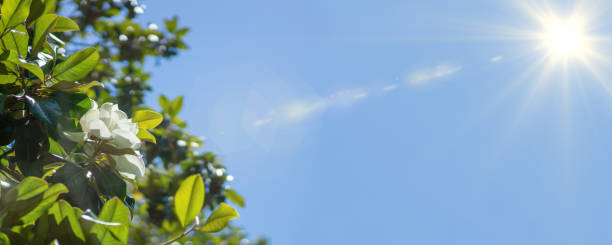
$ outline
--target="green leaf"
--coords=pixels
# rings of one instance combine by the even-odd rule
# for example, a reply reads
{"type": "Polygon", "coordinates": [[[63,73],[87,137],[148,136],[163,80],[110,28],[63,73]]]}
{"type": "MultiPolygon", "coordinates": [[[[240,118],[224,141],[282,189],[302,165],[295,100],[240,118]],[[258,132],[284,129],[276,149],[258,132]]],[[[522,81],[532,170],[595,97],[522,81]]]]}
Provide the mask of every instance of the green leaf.
{"type": "Polygon", "coordinates": [[[160,106],[165,112],[168,112],[170,109],[171,102],[168,98],[163,95],[160,95],[158,99],[160,106]]]}
{"type": "Polygon", "coordinates": [[[201,230],[207,232],[216,232],[222,230],[228,223],[231,220],[239,217],[239,216],[236,210],[230,206],[222,202],[217,209],[210,215],[206,221],[206,223],[202,226],[201,230]]]}
{"type": "Polygon", "coordinates": [[[61,156],[62,157],[67,157],[67,155],[68,155],[63,147],[57,142],[53,139],[54,138],[49,137],[49,153],[61,156]]]}
{"type": "Polygon", "coordinates": [[[226,190],[225,191],[225,196],[232,202],[240,206],[240,207],[244,207],[245,205],[244,198],[233,190],[232,189],[228,189],[226,190]]]}
{"type": "Polygon", "coordinates": [[[73,21],[71,19],[53,14],[46,14],[38,18],[35,24],[35,32],[33,40],[32,47],[31,56],[35,57],[38,52],[43,48],[43,46],[47,39],[47,35],[53,32],[74,31],[78,31],[79,29],[78,25],[73,21]]]}
{"type": "Polygon", "coordinates": [[[28,18],[30,8],[31,0],[5,0],[2,5],[1,10],[1,18],[3,26],[2,31],[24,22],[28,18]]]}
{"type": "Polygon", "coordinates": [[[17,201],[30,199],[44,192],[48,189],[48,183],[43,180],[39,178],[35,177],[25,177],[22,181],[17,188],[17,201]]]}
{"type": "Polygon", "coordinates": [[[205,192],[203,180],[199,174],[195,174],[190,176],[182,182],[174,197],[175,212],[179,220],[179,223],[184,227],[191,223],[200,212],[204,203],[205,192]]]}
{"type": "Polygon", "coordinates": [[[60,183],[61,184],[55,184],[46,190],[43,195],[42,200],[34,209],[25,215],[21,217],[21,221],[25,224],[29,224],[29,223],[33,222],[46,212],[56,201],[60,194],[68,193],[66,186],[60,183]]]}
{"type": "Polygon", "coordinates": [[[72,118],[79,119],[89,110],[92,108],[92,101],[87,95],[83,94],[66,93],[66,92],[57,91],[51,95],[57,102],[64,112],[68,111],[68,115],[72,118]]]}
{"type": "Polygon", "coordinates": [[[160,114],[154,111],[150,110],[142,110],[140,111],[136,111],[133,118],[132,117],[132,122],[137,123],[139,127],[139,128],[146,129],[153,129],[163,121],[163,116],[160,114]]]}
{"type": "Polygon", "coordinates": [[[39,103],[32,98],[26,95],[25,97],[25,101],[27,105],[30,112],[31,113],[36,117],[48,124],[52,126],[55,126],[55,122],[44,112],[39,103]]]}
{"type": "Polygon", "coordinates": [[[183,98],[181,95],[173,100],[170,106],[169,114],[173,117],[175,117],[181,111],[183,103],[183,98]]]}
{"type": "Polygon", "coordinates": [[[53,13],[55,10],[55,0],[33,0],[31,4],[30,11],[30,13],[27,19],[27,23],[32,23],[38,18],[42,15],[45,14],[53,13]]]}
{"type": "Polygon", "coordinates": [[[109,226],[97,223],[92,228],[91,232],[95,234],[101,244],[116,244],[118,240],[122,244],[127,244],[128,226],[130,221],[128,208],[123,204],[121,200],[117,198],[114,198],[109,201],[107,201],[99,215],[98,219],[105,222],[116,223],[121,225],[109,226]]]}
{"type": "Polygon", "coordinates": [[[65,92],[76,93],[85,93],[92,87],[104,87],[103,84],[97,81],[93,81],[85,84],[81,84],[77,82],[63,81],[61,81],[51,86],[51,90],[52,89],[65,92]]]}
{"type": "Polygon", "coordinates": [[[3,50],[12,50],[16,51],[18,56],[27,57],[28,45],[28,39],[29,37],[26,29],[24,25],[18,25],[12,30],[3,36],[0,43],[3,50]]]}
{"type": "Polygon", "coordinates": [[[64,227],[70,229],[75,236],[81,240],[85,242],[85,237],[80,224],[78,221],[78,217],[75,211],[71,205],[67,202],[63,200],[58,201],[53,203],[53,205],[49,209],[49,213],[55,220],[55,224],[60,226],[60,227],[64,226],[64,225],[69,227],[64,227]]]}
{"type": "Polygon", "coordinates": [[[100,57],[98,51],[93,47],[89,47],[75,53],[69,56],[67,60],[55,66],[53,70],[52,76],[56,79],[62,81],[75,81],[84,78],[90,71],[94,69],[98,62],[100,57]]]}
{"type": "Polygon", "coordinates": [[[136,136],[142,140],[151,142],[155,144],[156,143],[156,139],[154,135],[149,132],[145,129],[141,128],[139,128],[139,130],[136,136]]]}
{"type": "Polygon", "coordinates": [[[112,197],[118,197],[123,200],[126,196],[126,184],[124,180],[116,174],[111,171],[110,167],[106,166],[101,168],[94,168],[93,175],[95,179],[96,184],[101,193],[104,195],[112,197]]]}
{"type": "Polygon", "coordinates": [[[4,60],[1,62],[7,65],[11,65],[9,64],[15,65],[27,70],[33,74],[39,79],[42,81],[44,80],[44,76],[43,72],[38,65],[27,63],[26,61],[19,58],[16,51],[12,50],[7,50],[9,51],[5,51],[1,56],[0,54],[0,60],[4,60]]]}
{"type": "Polygon", "coordinates": [[[0,232],[0,245],[10,245],[10,241],[8,237],[5,233],[0,232]]]}
{"type": "Polygon", "coordinates": [[[57,170],[53,175],[47,178],[49,183],[63,183],[68,188],[69,192],[61,198],[66,200],[74,206],[85,210],[89,209],[95,212],[98,212],[101,206],[101,201],[99,195],[96,191],[90,184],[89,180],[87,177],[87,170],[75,164],[69,163],[65,163],[62,167],[57,170]]]}

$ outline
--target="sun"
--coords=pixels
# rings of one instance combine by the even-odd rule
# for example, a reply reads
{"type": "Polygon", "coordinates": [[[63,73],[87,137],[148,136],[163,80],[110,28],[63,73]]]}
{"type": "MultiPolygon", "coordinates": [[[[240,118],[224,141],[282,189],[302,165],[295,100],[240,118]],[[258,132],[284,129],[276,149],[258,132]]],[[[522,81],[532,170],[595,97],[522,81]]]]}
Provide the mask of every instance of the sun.
{"type": "Polygon", "coordinates": [[[567,59],[568,58],[583,57],[589,48],[588,36],[582,23],[585,22],[572,18],[565,20],[555,17],[550,17],[545,19],[543,24],[545,28],[544,32],[542,34],[542,39],[551,56],[567,59]]]}

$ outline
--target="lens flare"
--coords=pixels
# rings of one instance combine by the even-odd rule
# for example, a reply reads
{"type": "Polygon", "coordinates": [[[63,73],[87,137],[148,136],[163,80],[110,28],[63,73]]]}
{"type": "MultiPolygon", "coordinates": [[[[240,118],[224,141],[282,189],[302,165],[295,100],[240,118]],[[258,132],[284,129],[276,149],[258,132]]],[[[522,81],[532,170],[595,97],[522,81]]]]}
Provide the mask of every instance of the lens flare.
{"type": "Polygon", "coordinates": [[[583,57],[589,48],[588,36],[583,25],[584,21],[573,18],[563,19],[556,17],[550,17],[545,19],[543,24],[544,30],[540,37],[542,41],[548,49],[550,55],[556,58],[568,59],[569,58],[583,57]]]}

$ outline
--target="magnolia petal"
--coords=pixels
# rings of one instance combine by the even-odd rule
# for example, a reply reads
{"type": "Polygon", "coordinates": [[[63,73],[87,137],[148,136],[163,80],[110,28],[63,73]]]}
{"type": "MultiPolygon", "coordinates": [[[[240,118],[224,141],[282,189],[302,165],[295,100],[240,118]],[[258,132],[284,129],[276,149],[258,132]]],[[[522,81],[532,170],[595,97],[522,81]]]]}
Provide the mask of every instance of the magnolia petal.
{"type": "Polygon", "coordinates": [[[139,147],[141,142],[140,140],[136,135],[129,131],[121,129],[116,129],[112,131],[112,139],[114,140],[114,144],[119,148],[137,148],[139,147]]]}
{"type": "Polygon", "coordinates": [[[138,125],[137,123],[133,123],[130,119],[124,119],[119,121],[118,120],[116,127],[113,129],[120,129],[128,131],[135,135],[137,134],[139,130],[138,125]]]}
{"type": "Polygon", "coordinates": [[[116,170],[118,171],[123,175],[128,178],[133,179],[138,176],[143,176],[145,172],[145,166],[143,160],[138,156],[126,154],[124,155],[111,155],[112,159],[116,162],[116,170]]]}
{"type": "Polygon", "coordinates": [[[89,129],[89,133],[96,136],[97,137],[103,139],[110,139],[112,135],[110,131],[106,125],[102,120],[96,119],[98,120],[94,120],[87,122],[89,123],[85,126],[89,129]]]}
{"type": "Polygon", "coordinates": [[[100,113],[99,115],[100,119],[101,120],[107,125],[109,129],[111,129],[110,124],[111,126],[111,116],[113,107],[114,107],[112,103],[103,103],[105,104],[101,105],[99,109],[100,113]]]}
{"type": "Polygon", "coordinates": [[[97,120],[99,119],[99,110],[96,108],[92,108],[84,115],[81,117],[80,122],[82,129],[85,132],[89,132],[90,130],[89,126],[88,126],[90,121],[97,120]]]}

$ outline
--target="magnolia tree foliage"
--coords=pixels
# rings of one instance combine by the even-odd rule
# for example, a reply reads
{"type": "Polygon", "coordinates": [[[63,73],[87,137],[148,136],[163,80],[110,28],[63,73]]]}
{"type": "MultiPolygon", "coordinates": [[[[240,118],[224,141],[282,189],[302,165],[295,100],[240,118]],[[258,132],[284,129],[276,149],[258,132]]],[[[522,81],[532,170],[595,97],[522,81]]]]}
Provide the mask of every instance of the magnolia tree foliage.
{"type": "MultiPolygon", "coordinates": [[[[2,0],[0,13],[0,244],[169,244],[179,242],[194,244],[250,244],[242,230],[228,223],[239,215],[226,201],[243,208],[244,199],[226,183],[233,179],[213,153],[195,151],[203,145],[203,140],[188,133],[184,122],[178,116],[182,106],[182,97],[171,99],[159,96],[159,112],[142,104],[145,93],[151,89],[147,82],[150,75],[143,70],[143,63],[153,57],[170,58],[186,47],[182,40],[188,29],[179,27],[176,18],[166,20],[163,29],[155,24],[142,25],[132,20],[147,8],[135,0],[92,0],[88,1],[32,0],[2,0]]],[[[256,244],[266,244],[261,238],[256,244]]]]}

